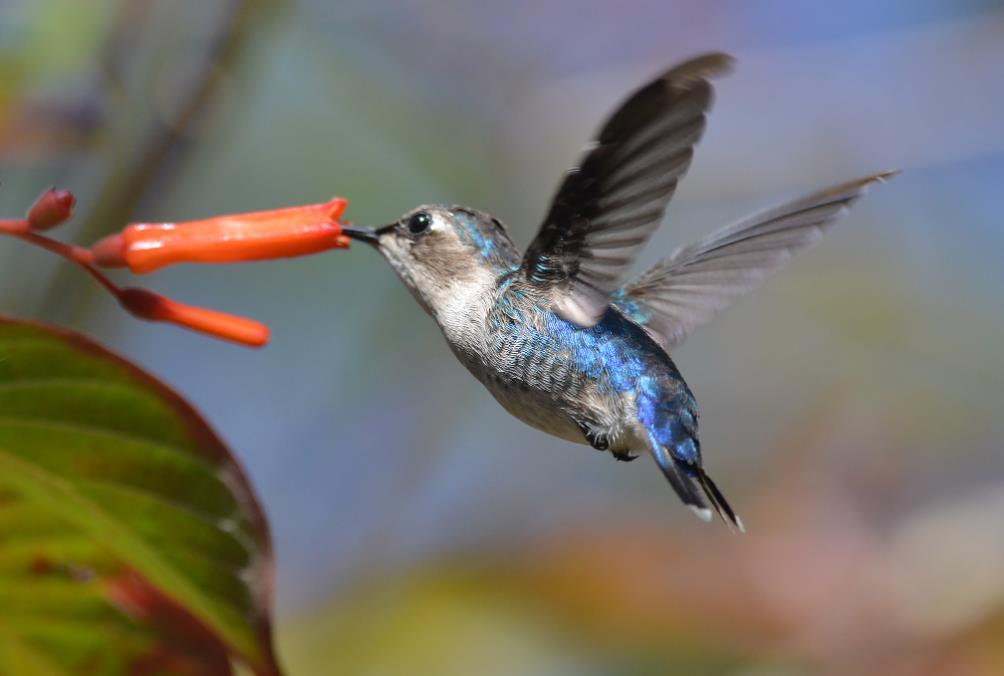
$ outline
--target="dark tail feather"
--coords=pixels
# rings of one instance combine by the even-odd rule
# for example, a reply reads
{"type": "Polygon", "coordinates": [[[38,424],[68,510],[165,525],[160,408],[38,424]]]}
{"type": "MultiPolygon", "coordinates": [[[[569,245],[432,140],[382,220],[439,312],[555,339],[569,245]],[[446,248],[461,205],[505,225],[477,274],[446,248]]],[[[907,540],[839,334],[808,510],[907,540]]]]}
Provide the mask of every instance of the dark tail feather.
{"type": "Polygon", "coordinates": [[[674,458],[664,446],[656,445],[652,447],[652,453],[664,475],[680,498],[698,517],[707,522],[711,520],[712,514],[706,503],[710,502],[713,508],[726,524],[740,532],[746,532],[741,520],[735,513],[718,487],[702,468],[674,458]]]}
{"type": "Polygon", "coordinates": [[[696,477],[708,499],[711,503],[718,514],[726,523],[740,532],[745,534],[745,529],[741,520],[735,513],[722,493],[717,486],[701,467],[695,467],[690,469],[696,477]]]}
{"type": "Polygon", "coordinates": [[[668,481],[681,500],[700,518],[707,523],[711,520],[712,514],[701,494],[693,477],[683,464],[673,459],[665,447],[656,444],[652,449],[653,456],[668,481]]]}

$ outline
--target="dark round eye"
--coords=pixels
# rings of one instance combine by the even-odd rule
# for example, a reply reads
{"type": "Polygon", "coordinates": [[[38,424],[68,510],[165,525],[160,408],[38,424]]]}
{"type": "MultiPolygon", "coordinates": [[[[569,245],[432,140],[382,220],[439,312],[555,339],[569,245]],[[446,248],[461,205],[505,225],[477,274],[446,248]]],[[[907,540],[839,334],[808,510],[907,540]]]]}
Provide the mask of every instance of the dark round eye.
{"type": "Polygon", "coordinates": [[[420,234],[428,230],[432,223],[432,219],[429,213],[422,211],[414,214],[408,218],[406,225],[410,233],[415,235],[420,234]]]}

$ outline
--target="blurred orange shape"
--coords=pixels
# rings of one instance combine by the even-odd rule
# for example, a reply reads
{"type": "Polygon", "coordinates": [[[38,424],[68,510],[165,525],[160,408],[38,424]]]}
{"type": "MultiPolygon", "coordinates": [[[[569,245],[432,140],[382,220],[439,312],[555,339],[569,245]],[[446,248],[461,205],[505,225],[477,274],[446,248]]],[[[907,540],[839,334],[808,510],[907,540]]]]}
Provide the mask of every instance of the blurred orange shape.
{"type": "Polygon", "coordinates": [[[108,267],[127,267],[135,274],[145,274],[171,264],[186,262],[225,263],[302,256],[333,248],[348,248],[350,239],[343,235],[338,219],[348,204],[342,197],[324,203],[249,213],[226,215],[200,220],[175,223],[138,223],[128,225],[122,232],[99,241],[92,249],[95,263],[108,267]]]}
{"type": "Polygon", "coordinates": [[[249,346],[258,347],[265,345],[269,338],[269,330],[267,326],[257,321],[204,308],[183,304],[151,291],[139,288],[124,288],[116,294],[120,303],[128,312],[144,320],[169,322],[195,331],[249,346]]]}

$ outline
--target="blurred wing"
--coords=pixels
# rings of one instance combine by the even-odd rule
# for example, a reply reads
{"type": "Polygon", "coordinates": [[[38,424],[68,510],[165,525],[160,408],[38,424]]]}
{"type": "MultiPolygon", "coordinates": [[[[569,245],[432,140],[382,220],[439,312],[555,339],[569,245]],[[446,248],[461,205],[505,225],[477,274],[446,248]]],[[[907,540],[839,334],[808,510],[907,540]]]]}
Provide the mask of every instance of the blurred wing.
{"type": "Polygon", "coordinates": [[[680,344],[694,327],[705,323],[734,300],[784,265],[793,255],[818,241],[826,230],[847,212],[849,206],[862,195],[870,184],[887,179],[896,172],[887,172],[849,182],[758,214],[718,231],[691,245],[679,249],[613,296],[617,306],[635,321],[646,327],[666,349],[680,344]]]}
{"type": "Polygon", "coordinates": [[[710,54],[693,59],[671,69],[635,93],[609,118],[578,167],[570,171],[557,191],[545,221],[525,255],[522,268],[525,278],[533,284],[553,290],[553,310],[565,319],[584,327],[596,324],[611,301],[610,295],[622,282],[622,274],[659,223],[678,182],[691,163],[693,145],[701,138],[705,125],[705,113],[712,101],[712,90],[707,78],[725,72],[733,61],[725,54],[710,54]]]}

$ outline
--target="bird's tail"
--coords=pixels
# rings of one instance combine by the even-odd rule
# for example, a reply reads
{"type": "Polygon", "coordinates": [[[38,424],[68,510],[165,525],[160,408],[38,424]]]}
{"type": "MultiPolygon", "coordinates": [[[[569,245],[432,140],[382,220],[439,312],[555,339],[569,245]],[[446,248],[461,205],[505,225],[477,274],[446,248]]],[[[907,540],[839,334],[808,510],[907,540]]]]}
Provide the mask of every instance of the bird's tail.
{"type": "Polygon", "coordinates": [[[700,519],[710,522],[712,515],[711,507],[720,516],[725,523],[741,532],[746,532],[743,523],[715,483],[700,465],[691,464],[673,457],[673,452],[663,445],[653,445],[651,449],[654,457],[664,475],[680,498],[700,519]]]}
{"type": "Polygon", "coordinates": [[[682,394],[667,403],[639,398],[639,418],[648,431],[650,450],[662,472],[682,501],[704,521],[710,521],[713,508],[726,524],[740,532],[745,532],[744,525],[720,490],[703,468],[697,431],[695,407],[692,398],[682,394]]]}
{"type": "Polygon", "coordinates": [[[717,486],[713,481],[701,467],[698,467],[693,470],[696,474],[696,478],[702,489],[705,495],[712,504],[715,510],[722,519],[730,526],[742,533],[746,531],[741,519],[734,511],[726,499],[717,486]]]}

